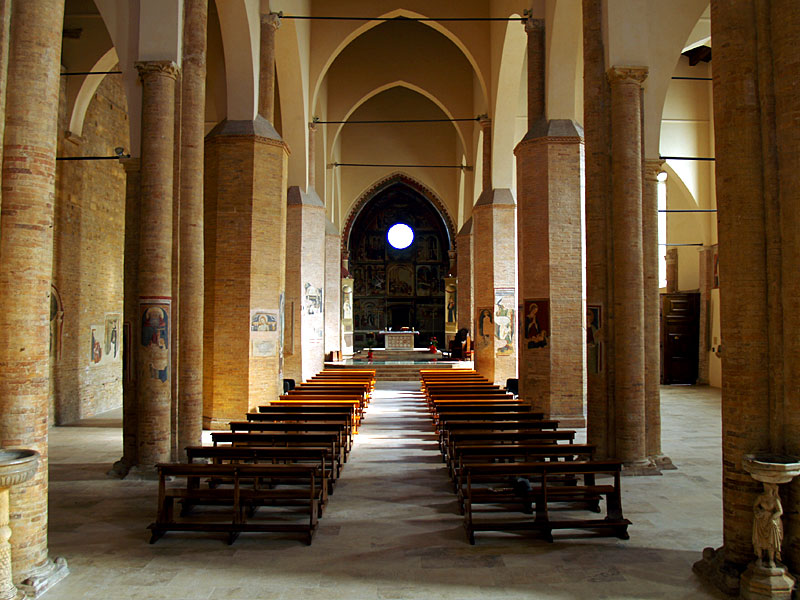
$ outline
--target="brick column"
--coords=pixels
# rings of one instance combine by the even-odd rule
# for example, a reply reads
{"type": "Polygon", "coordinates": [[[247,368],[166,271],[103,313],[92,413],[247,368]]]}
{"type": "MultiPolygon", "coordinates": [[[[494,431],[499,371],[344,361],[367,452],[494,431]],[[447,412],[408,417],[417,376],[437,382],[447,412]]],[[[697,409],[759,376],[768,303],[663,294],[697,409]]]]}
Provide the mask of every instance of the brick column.
{"type": "Polygon", "coordinates": [[[60,62],[64,0],[31,0],[26,2],[14,2],[8,71],[2,175],[3,207],[0,223],[0,363],[0,445],[9,448],[30,448],[40,452],[42,459],[34,478],[12,488],[10,496],[10,526],[14,582],[29,579],[26,591],[41,593],[66,573],[66,564],[60,573],[48,559],[47,537],[48,507],[49,318],[53,247],[53,230],[60,62]]]}
{"type": "Polygon", "coordinates": [[[275,46],[275,33],[280,26],[280,20],[277,13],[261,14],[260,21],[260,58],[259,97],[258,114],[271,123],[274,119],[275,46]]]}
{"type": "Polygon", "coordinates": [[[341,237],[338,230],[333,223],[326,219],[325,226],[325,282],[324,287],[325,353],[341,350],[341,237]]]}
{"type": "Polygon", "coordinates": [[[132,333],[137,360],[138,412],[138,446],[137,471],[148,473],[156,463],[169,460],[171,451],[171,388],[173,377],[171,361],[172,296],[173,207],[174,107],[177,66],[168,60],[137,63],[142,83],[142,137],[140,231],[138,281],[139,312],[132,333]]]}
{"type": "Polygon", "coordinates": [[[456,238],[456,244],[458,249],[457,258],[458,289],[457,296],[457,307],[458,329],[465,328],[469,330],[470,338],[474,344],[475,339],[474,316],[474,280],[473,273],[474,259],[472,229],[473,221],[471,217],[463,225],[456,238]]]}
{"type": "Polygon", "coordinates": [[[284,368],[286,377],[294,379],[299,383],[318,373],[324,367],[324,317],[322,313],[323,291],[325,280],[325,215],[324,206],[312,187],[306,194],[296,186],[291,186],[287,194],[286,241],[286,307],[291,309],[292,322],[290,335],[285,348],[284,368]]]}
{"type": "Polygon", "coordinates": [[[602,458],[615,456],[613,397],[614,375],[614,324],[609,309],[613,302],[613,287],[610,282],[612,269],[611,214],[608,208],[611,203],[611,125],[610,92],[605,65],[605,51],[603,41],[602,0],[583,0],[584,100],[586,259],[587,313],[592,315],[593,323],[587,325],[592,336],[587,345],[587,440],[597,447],[597,456],[602,458]]]}
{"type": "Polygon", "coordinates": [[[666,293],[674,293],[679,291],[678,276],[679,269],[678,260],[678,248],[667,248],[665,253],[666,255],[666,293]]]}
{"type": "Polygon", "coordinates": [[[699,345],[698,384],[709,385],[710,351],[710,335],[711,317],[709,313],[711,306],[711,291],[713,287],[713,266],[714,246],[703,246],[699,252],[699,280],[700,302],[699,345]]]}
{"type": "Polygon", "coordinates": [[[136,337],[139,330],[138,289],[138,274],[140,227],[141,163],[137,157],[121,160],[126,174],[125,225],[123,290],[123,345],[122,349],[123,367],[122,377],[123,385],[123,457],[113,465],[112,474],[121,477],[125,477],[133,465],[137,464],[138,450],[138,393],[137,384],[136,337]]]}
{"type": "MultiPolygon", "coordinates": [[[[738,574],[754,557],[752,541],[753,503],[762,486],[741,468],[743,455],[758,451],[797,452],[797,417],[786,413],[783,378],[785,342],[797,337],[797,299],[780,296],[797,284],[782,278],[782,266],[791,266],[793,280],[798,268],[795,244],[782,236],[788,233],[793,241],[797,227],[797,176],[782,170],[792,162],[788,152],[780,159],[781,150],[797,153],[797,127],[791,116],[798,109],[797,99],[789,98],[791,85],[784,77],[799,78],[795,34],[783,37],[798,26],[798,5],[790,2],[762,3],[751,0],[711,1],[711,24],[715,47],[713,78],[716,189],[718,216],[720,295],[720,320],[722,352],[723,547],[720,552],[704,549],[704,558],[694,568],[729,593],[738,593],[738,574]],[[778,90],[789,92],[779,100],[778,90]],[[789,203],[782,203],[784,192],[789,203]]],[[[796,484],[783,510],[787,524],[783,560],[797,574],[796,484]]],[[[796,392],[791,409],[796,413],[796,392]]]]}
{"type": "Polygon", "coordinates": [[[582,198],[582,133],[578,125],[568,120],[547,121],[545,113],[544,88],[545,72],[544,21],[529,18],[525,23],[528,34],[528,133],[515,149],[517,161],[519,280],[522,331],[519,335],[519,364],[520,396],[539,410],[569,426],[585,426],[583,406],[585,370],[583,315],[582,198]]]}
{"type": "Polygon", "coordinates": [[[203,327],[204,293],[203,186],[205,121],[206,40],[208,0],[186,0],[184,6],[184,25],[182,87],[180,197],[180,291],[179,306],[181,327],[179,353],[178,455],[183,458],[185,446],[201,444],[202,432],[203,376],[203,327]]]}
{"type": "MultiPolygon", "coordinates": [[[[3,153],[3,142],[5,123],[5,115],[8,68],[8,58],[10,38],[11,0],[0,0],[0,165],[2,165],[3,153]]],[[[1,205],[2,190],[0,190],[0,203],[1,205]]]]}
{"type": "Polygon", "coordinates": [[[658,174],[662,171],[664,161],[659,159],[649,159],[644,162],[642,208],[642,236],[644,304],[645,411],[646,415],[646,454],[660,468],[674,468],[670,459],[662,455],[661,440],[660,374],[660,314],[658,244],[658,174]]]}
{"type": "Polygon", "coordinates": [[[611,90],[612,140],[613,224],[612,229],[614,253],[614,313],[616,334],[615,347],[615,390],[616,456],[634,469],[648,464],[645,430],[644,367],[644,322],[642,224],[641,87],[647,73],[646,67],[615,67],[608,71],[611,90]]]}
{"type": "Polygon", "coordinates": [[[489,380],[505,384],[506,379],[516,377],[516,232],[516,205],[510,189],[492,189],[491,166],[491,122],[487,117],[480,121],[483,132],[483,191],[473,209],[472,222],[472,235],[473,247],[479,251],[473,253],[475,329],[473,337],[475,350],[475,369],[489,380]]]}

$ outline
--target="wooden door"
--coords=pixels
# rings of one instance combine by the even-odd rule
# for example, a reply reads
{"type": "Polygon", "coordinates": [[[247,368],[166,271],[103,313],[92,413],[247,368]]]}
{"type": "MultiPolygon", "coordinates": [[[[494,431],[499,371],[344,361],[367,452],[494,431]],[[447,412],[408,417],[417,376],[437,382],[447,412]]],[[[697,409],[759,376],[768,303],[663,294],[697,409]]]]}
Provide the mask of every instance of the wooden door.
{"type": "Polygon", "coordinates": [[[698,377],[699,349],[699,293],[670,293],[661,295],[661,384],[695,384],[698,377]]]}

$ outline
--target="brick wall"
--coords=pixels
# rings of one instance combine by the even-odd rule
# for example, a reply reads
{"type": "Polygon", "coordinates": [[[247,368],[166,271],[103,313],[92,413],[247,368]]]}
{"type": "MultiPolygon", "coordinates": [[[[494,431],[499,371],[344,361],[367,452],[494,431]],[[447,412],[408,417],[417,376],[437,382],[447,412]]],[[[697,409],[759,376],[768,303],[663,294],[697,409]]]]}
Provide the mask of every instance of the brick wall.
{"type": "MultiPolygon", "coordinates": [[[[92,160],[88,161],[59,161],[57,166],[54,241],[53,284],[58,291],[62,303],[63,323],[60,330],[56,322],[52,326],[50,422],[65,423],[122,406],[122,369],[123,253],[125,216],[125,172],[119,162],[114,160],[92,160]],[[111,336],[112,320],[117,317],[115,340],[111,336]],[[100,352],[92,352],[92,330],[100,352]]],[[[117,146],[129,148],[127,105],[120,77],[111,75],[104,79],[89,106],[81,138],[65,138],[69,117],[62,87],[59,120],[58,156],[109,156],[117,146]]]]}

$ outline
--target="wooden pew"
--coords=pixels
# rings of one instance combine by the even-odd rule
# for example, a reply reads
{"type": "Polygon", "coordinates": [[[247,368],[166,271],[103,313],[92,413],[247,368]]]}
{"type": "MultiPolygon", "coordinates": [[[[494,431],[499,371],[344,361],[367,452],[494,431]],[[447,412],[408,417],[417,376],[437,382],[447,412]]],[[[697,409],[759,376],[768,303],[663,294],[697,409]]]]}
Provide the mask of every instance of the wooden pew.
{"type": "Polygon", "coordinates": [[[622,515],[620,477],[621,461],[604,460],[600,461],[563,461],[511,463],[487,463],[464,465],[466,484],[464,503],[464,525],[469,543],[474,544],[476,531],[538,531],[549,541],[553,541],[553,529],[586,529],[628,540],[627,528],[631,523],[622,515]],[[554,502],[584,502],[599,496],[606,499],[606,517],[601,519],[570,518],[550,519],[550,504],[554,502]],[[580,476],[583,482],[575,486],[552,483],[552,478],[566,475],[580,476]],[[506,506],[507,511],[499,518],[482,515],[479,511],[482,504],[495,510],[498,505],[506,506]],[[611,475],[612,483],[597,484],[596,477],[611,475]],[[530,509],[535,504],[535,519],[525,515],[530,509]],[[522,513],[523,517],[509,518],[514,512],[522,513]]]}
{"type": "Polygon", "coordinates": [[[154,543],[168,531],[189,531],[224,532],[228,534],[228,543],[232,544],[241,532],[303,532],[309,545],[317,528],[323,476],[318,466],[307,465],[181,464],[158,464],[159,490],[156,521],[147,526],[152,531],[150,543],[154,543]],[[287,523],[282,510],[280,520],[250,521],[259,507],[274,506],[284,507],[299,505],[303,508],[305,523],[287,523]],[[194,507],[211,504],[230,507],[225,521],[210,521],[208,513],[194,514],[194,507]],[[265,488],[259,484],[263,478],[279,478],[282,482],[293,480],[294,485],[265,488]],[[208,487],[203,480],[210,477],[231,481],[231,486],[208,487]],[[174,505],[176,499],[182,501],[186,508],[181,519],[176,519],[174,505]],[[167,486],[167,481],[174,478],[186,480],[183,486],[167,486]]]}
{"type": "Polygon", "coordinates": [[[556,430],[559,424],[557,420],[542,419],[532,420],[522,420],[516,419],[503,421],[495,420],[470,420],[454,421],[442,423],[439,429],[439,443],[443,453],[449,448],[450,436],[456,433],[468,432],[472,431],[495,432],[515,431],[522,432],[529,430],[556,430]]]}
{"type": "Polygon", "coordinates": [[[343,450],[345,455],[349,454],[351,442],[345,422],[339,421],[314,422],[308,423],[263,421],[247,420],[243,421],[229,421],[229,427],[231,432],[253,432],[320,433],[335,432],[337,436],[337,443],[343,450]]]}
{"type": "Polygon", "coordinates": [[[335,456],[329,449],[311,446],[305,447],[299,446],[288,448],[278,447],[240,446],[219,445],[215,446],[187,446],[186,450],[188,463],[195,463],[199,461],[208,461],[212,464],[220,464],[244,462],[274,464],[301,464],[320,465],[323,473],[323,500],[320,507],[320,515],[329,493],[333,493],[337,476],[335,456]]]}
{"type": "Polygon", "coordinates": [[[320,422],[331,421],[344,423],[348,436],[352,437],[357,431],[355,430],[353,416],[349,411],[325,413],[297,410],[287,410],[279,411],[266,412],[246,413],[246,419],[254,421],[275,422],[295,422],[299,423],[310,422],[320,422]]]}
{"type": "Polygon", "coordinates": [[[212,445],[228,444],[232,446],[254,446],[291,448],[296,447],[314,447],[326,449],[334,458],[335,474],[337,480],[342,470],[344,462],[344,455],[338,441],[338,433],[334,432],[328,433],[310,433],[306,434],[292,433],[260,432],[211,432],[212,445]]]}

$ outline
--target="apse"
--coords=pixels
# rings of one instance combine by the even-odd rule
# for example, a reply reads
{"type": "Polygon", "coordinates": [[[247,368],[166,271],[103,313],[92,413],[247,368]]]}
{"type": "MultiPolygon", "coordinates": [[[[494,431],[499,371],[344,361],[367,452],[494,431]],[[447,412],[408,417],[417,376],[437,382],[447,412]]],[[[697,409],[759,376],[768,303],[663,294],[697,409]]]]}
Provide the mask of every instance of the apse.
{"type": "Polygon", "coordinates": [[[350,271],[354,281],[354,342],[356,349],[362,348],[368,337],[376,336],[378,346],[385,346],[381,331],[406,327],[413,328],[421,333],[415,337],[415,346],[422,347],[428,346],[432,336],[440,340],[445,340],[444,277],[448,276],[451,241],[445,222],[436,208],[423,194],[399,181],[379,191],[361,210],[353,222],[349,238],[350,271]]]}

